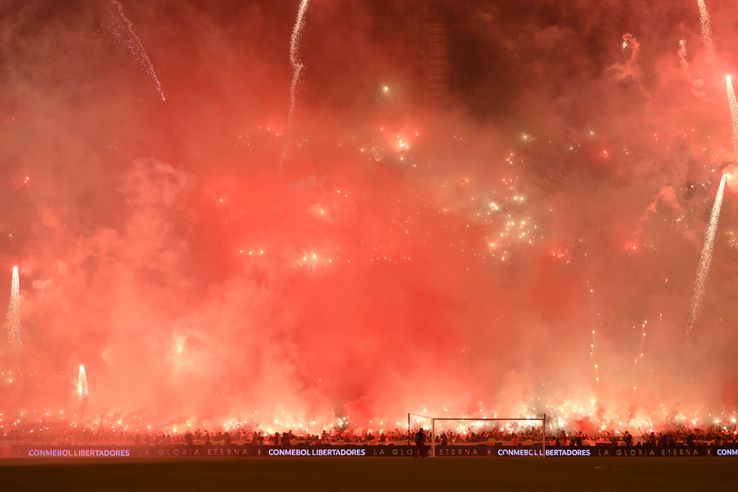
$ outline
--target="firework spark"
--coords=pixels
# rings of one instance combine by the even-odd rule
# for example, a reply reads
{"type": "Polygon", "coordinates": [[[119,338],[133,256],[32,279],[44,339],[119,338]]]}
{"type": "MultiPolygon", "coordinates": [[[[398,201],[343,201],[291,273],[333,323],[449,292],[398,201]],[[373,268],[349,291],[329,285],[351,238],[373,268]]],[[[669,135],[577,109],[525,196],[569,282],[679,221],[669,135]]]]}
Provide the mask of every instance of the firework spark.
{"type": "Polygon", "coordinates": [[[689,75],[689,66],[687,45],[687,41],[684,39],[680,39],[678,43],[679,47],[677,54],[679,58],[681,66],[685,74],[685,75],[689,75]]]}
{"type": "MultiPolygon", "coordinates": [[[[593,367],[593,375],[595,384],[600,384],[600,374],[597,349],[597,330],[594,326],[591,331],[590,356],[593,367]]],[[[590,298],[590,304],[596,308],[594,301],[595,290],[591,285],[589,280],[587,278],[586,283],[587,293],[590,298]]],[[[600,317],[600,313],[596,311],[595,315],[597,319],[597,324],[599,324],[600,317]]]]}
{"type": "Polygon", "coordinates": [[[644,320],[641,324],[641,334],[639,347],[639,351],[635,360],[634,365],[636,369],[641,365],[642,365],[645,354],[644,351],[645,345],[645,341],[647,330],[648,320],[644,320]]]}
{"type": "Polygon", "coordinates": [[[304,68],[299,51],[305,20],[306,13],[309,5],[309,0],[301,0],[291,37],[289,56],[293,72],[290,88],[290,100],[286,128],[284,136],[284,144],[280,167],[289,155],[289,140],[291,132],[297,100],[296,97],[301,75],[304,68]]]}
{"type": "MultiPolygon", "coordinates": [[[[646,340],[648,329],[648,320],[644,320],[641,324],[639,346],[638,352],[634,361],[634,368],[636,383],[633,388],[634,393],[638,388],[638,381],[643,371],[645,356],[646,340]]],[[[661,322],[663,316],[660,312],[658,316],[658,322],[661,322]]]]}
{"type": "Polygon", "coordinates": [[[621,50],[625,59],[625,63],[616,63],[607,69],[612,72],[617,80],[632,81],[641,93],[646,103],[650,105],[652,99],[650,94],[642,83],[643,74],[639,64],[640,43],[632,33],[625,33],[622,37],[621,50]]]}
{"type": "Polygon", "coordinates": [[[700,26],[707,57],[708,64],[710,68],[714,68],[716,63],[716,56],[712,33],[710,15],[704,0],[697,0],[697,2],[700,14],[700,26]]]}
{"type": "Polygon", "coordinates": [[[113,27],[113,35],[115,39],[125,45],[139,65],[151,78],[162,101],[167,101],[161,84],[154,67],[142,43],[134,31],[132,23],[125,14],[122,4],[117,0],[111,0],[118,10],[120,21],[125,29],[124,33],[118,24],[113,27]]]}
{"type": "Polygon", "coordinates": [[[700,257],[695,286],[690,312],[687,329],[687,339],[690,338],[695,323],[699,317],[702,307],[709,270],[712,259],[712,254],[723,200],[725,185],[729,174],[723,174],[720,183],[713,206],[707,231],[706,232],[704,244],[700,257]]]}

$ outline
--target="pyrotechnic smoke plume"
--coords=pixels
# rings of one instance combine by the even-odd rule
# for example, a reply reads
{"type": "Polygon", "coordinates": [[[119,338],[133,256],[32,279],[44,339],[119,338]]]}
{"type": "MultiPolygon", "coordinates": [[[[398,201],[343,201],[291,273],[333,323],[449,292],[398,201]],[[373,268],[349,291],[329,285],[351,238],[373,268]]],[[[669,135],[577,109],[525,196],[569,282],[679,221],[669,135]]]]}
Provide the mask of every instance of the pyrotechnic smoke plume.
{"type": "Polygon", "coordinates": [[[296,20],[293,27],[290,44],[289,57],[293,72],[290,87],[290,99],[286,127],[284,135],[284,143],[280,165],[288,158],[291,133],[297,100],[297,91],[304,66],[299,53],[301,37],[305,22],[305,17],[309,4],[309,0],[301,0],[298,9],[296,20]]]}
{"type": "Polygon", "coordinates": [[[110,0],[117,8],[121,21],[125,27],[125,32],[119,31],[116,25],[113,29],[113,37],[126,46],[131,54],[144,71],[150,76],[162,101],[166,101],[166,97],[159,79],[154,67],[142,43],[135,32],[132,23],[125,14],[122,4],[117,0],[110,0]]]}
{"type": "Polygon", "coordinates": [[[687,339],[689,339],[695,324],[700,315],[706,288],[718,224],[723,200],[725,185],[728,178],[728,174],[723,174],[720,183],[715,199],[710,218],[708,228],[705,235],[705,239],[700,258],[688,323],[687,332],[687,339]]]}
{"type": "MultiPolygon", "coordinates": [[[[155,97],[130,99],[140,89],[150,92],[152,69],[117,2],[72,2],[76,8],[56,7],[57,2],[6,0],[0,20],[0,178],[0,264],[24,259],[22,378],[0,383],[0,413],[62,409],[69,418],[84,406],[87,423],[109,416],[168,433],[188,421],[202,429],[236,421],[282,430],[321,432],[335,424],[389,431],[410,412],[434,415],[518,416],[553,411],[568,428],[617,422],[628,413],[635,385],[639,411],[659,429],[680,413],[709,421],[734,407],[737,348],[730,301],[738,292],[729,275],[730,256],[715,256],[702,318],[698,318],[706,267],[694,302],[692,355],[701,361],[688,382],[672,376],[684,362],[672,342],[684,338],[695,280],[695,254],[720,176],[712,172],[727,146],[725,101],[690,95],[682,61],[689,61],[694,89],[704,55],[694,1],[634,0],[603,9],[599,2],[515,2],[388,0],[360,2],[152,0],[124,5],[153,60],[166,60],[167,104],[155,97]],[[422,94],[443,89],[447,107],[430,107],[422,94]],[[101,19],[115,37],[115,47],[98,36],[101,19]],[[654,93],[650,108],[643,104],[640,82],[654,93]],[[93,391],[83,398],[82,362],[93,391]],[[154,26],[163,36],[145,37],[142,26],[154,26]],[[123,59],[123,66],[111,66],[111,51],[123,59]]],[[[738,19],[727,2],[713,2],[713,29],[738,19]]],[[[725,198],[719,239],[727,242],[738,203],[725,198]]],[[[737,45],[738,33],[726,29],[721,43],[737,45]]]]}

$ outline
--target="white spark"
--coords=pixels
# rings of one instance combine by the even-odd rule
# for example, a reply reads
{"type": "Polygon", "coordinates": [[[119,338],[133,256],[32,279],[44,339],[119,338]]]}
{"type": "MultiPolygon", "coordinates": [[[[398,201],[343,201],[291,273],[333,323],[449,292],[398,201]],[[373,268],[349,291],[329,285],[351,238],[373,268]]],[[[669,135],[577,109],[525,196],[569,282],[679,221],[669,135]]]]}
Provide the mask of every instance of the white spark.
{"type": "Polygon", "coordinates": [[[121,3],[117,0],[110,0],[117,8],[120,18],[126,30],[125,35],[118,31],[116,25],[113,30],[113,35],[117,40],[125,45],[141,67],[150,77],[154,83],[156,89],[163,101],[167,101],[164,92],[154,67],[142,43],[134,31],[132,22],[126,16],[121,3]]]}
{"type": "Polygon", "coordinates": [[[697,274],[686,335],[689,341],[694,325],[700,314],[703,302],[712,256],[723,198],[725,186],[727,180],[728,174],[723,174],[720,183],[710,217],[710,221],[706,232],[704,244],[701,254],[697,274]]]}
{"type": "Polygon", "coordinates": [[[291,131],[297,99],[296,98],[297,89],[304,66],[300,57],[299,48],[305,21],[305,17],[309,4],[309,0],[301,0],[296,19],[291,36],[289,56],[293,72],[290,89],[290,100],[286,128],[284,136],[284,144],[280,166],[289,155],[289,139],[291,131]]]}

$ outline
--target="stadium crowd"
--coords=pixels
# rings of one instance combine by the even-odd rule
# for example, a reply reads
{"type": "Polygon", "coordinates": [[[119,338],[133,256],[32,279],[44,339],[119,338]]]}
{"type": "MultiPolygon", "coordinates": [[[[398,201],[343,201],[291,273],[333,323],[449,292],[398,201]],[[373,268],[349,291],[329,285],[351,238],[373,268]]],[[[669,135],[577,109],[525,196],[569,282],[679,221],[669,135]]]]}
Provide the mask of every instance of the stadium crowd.
{"type": "MultiPolygon", "coordinates": [[[[357,432],[347,429],[332,428],[319,434],[284,432],[270,433],[245,427],[210,432],[206,429],[194,429],[183,432],[160,433],[147,431],[132,431],[117,426],[79,426],[63,422],[10,422],[5,421],[0,427],[0,442],[20,444],[89,445],[170,445],[175,444],[198,445],[221,445],[242,444],[290,446],[301,445],[373,445],[406,444],[411,441],[417,428],[410,434],[404,429],[375,433],[367,431],[357,432]]],[[[546,436],[546,446],[573,447],[602,445],[667,447],[678,445],[717,445],[738,444],[738,430],[735,426],[729,427],[713,426],[705,429],[693,428],[675,428],[658,432],[643,432],[636,436],[628,432],[605,431],[594,433],[555,431],[546,436]]],[[[543,441],[541,428],[480,430],[469,426],[465,431],[456,430],[438,430],[435,437],[436,445],[473,445],[477,444],[519,446],[530,446],[543,441]]],[[[426,429],[427,443],[431,440],[430,432],[426,429]]]]}

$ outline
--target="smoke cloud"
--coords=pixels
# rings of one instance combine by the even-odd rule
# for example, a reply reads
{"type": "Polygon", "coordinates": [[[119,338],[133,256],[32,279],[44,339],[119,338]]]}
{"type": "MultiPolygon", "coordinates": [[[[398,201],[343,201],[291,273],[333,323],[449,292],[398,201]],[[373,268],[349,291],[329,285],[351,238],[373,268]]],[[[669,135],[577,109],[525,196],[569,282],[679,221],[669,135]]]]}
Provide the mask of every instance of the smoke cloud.
{"type": "Polygon", "coordinates": [[[703,45],[697,4],[671,1],[375,2],[314,0],[305,14],[298,102],[291,117],[289,156],[280,170],[292,73],[288,49],[299,2],[164,0],[121,3],[166,93],[166,103],[152,87],[152,78],[109,32],[115,9],[106,3],[4,0],[0,5],[0,256],[2,285],[10,286],[12,264],[20,265],[23,376],[2,386],[0,410],[63,408],[86,418],[113,416],[156,424],[239,419],[280,428],[321,428],[342,418],[359,427],[401,423],[407,412],[456,415],[523,415],[551,412],[570,422],[641,426],[733,414],[736,405],[735,258],[736,195],[728,185],[701,314],[687,347],[683,337],[704,233],[723,169],[734,160],[723,77],[736,63],[735,10],[726,2],[709,2],[716,61],[703,45]],[[446,35],[448,61],[431,57],[428,42],[446,35]],[[85,406],[80,409],[77,383],[80,364],[85,367],[85,406]],[[439,86],[427,82],[433,73],[449,75],[439,86]]]}

